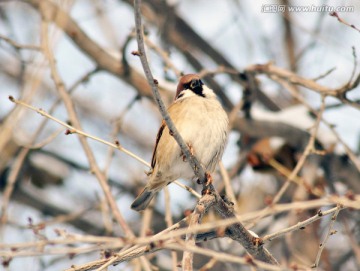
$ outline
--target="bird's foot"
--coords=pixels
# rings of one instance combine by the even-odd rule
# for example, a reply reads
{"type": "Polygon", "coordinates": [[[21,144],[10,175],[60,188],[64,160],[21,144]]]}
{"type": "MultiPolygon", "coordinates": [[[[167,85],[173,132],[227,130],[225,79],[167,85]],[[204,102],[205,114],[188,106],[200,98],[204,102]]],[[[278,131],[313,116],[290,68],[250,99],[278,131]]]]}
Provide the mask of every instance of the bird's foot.
{"type": "Polygon", "coordinates": [[[212,184],[213,180],[211,174],[209,172],[205,172],[205,178],[206,178],[205,182],[201,181],[203,180],[197,179],[197,184],[203,184],[204,186],[208,186],[212,184]]]}
{"type": "MultiPolygon", "coordinates": [[[[212,184],[213,180],[211,174],[208,172],[205,173],[206,179],[205,183],[203,183],[204,187],[202,191],[202,195],[209,194],[213,193],[212,192],[212,188],[213,190],[212,184]]],[[[198,182],[199,184],[199,179],[198,182]]]]}
{"type": "Polygon", "coordinates": [[[208,186],[212,184],[213,180],[211,174],[208,172],[205,173],[206,179],[205,187],[206,186],[208,186]]]}

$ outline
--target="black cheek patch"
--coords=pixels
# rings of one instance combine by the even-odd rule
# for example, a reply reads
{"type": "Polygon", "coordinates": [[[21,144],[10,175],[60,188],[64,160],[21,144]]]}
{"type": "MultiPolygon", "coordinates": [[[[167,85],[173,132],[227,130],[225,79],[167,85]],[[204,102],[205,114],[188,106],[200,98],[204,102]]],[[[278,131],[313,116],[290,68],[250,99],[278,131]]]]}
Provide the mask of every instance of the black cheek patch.
{"type": "Polygon", "coordinates": [[[184,96],[184,92],[181,92],[177,97],[176,99],[178,99],[184,96]]]}

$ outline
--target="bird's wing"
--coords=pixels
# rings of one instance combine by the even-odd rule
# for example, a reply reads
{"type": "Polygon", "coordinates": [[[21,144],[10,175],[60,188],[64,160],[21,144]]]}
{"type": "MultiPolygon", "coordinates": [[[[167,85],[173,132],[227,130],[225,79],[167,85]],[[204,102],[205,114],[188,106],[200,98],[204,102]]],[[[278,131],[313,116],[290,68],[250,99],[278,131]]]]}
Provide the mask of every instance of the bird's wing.
{"type": "Polygon", "coordinates": [[[154,168],[156,163],[156,152],[158,145],[158,144],[163,133],[163,131],[166,126],[166,124],[164,120],[163,120],[161,125],[157,134],[155,145],[152,156],[151,165],[152,168],[154,168]]]}
{"type": "MultiPolygon", "coordinates": [[[[175,125],[176,127],[178,120],[173,118],[177,115],[181,115],[183,111],[183,110],[180,109],[183,107],[179,106],[184,102],[184,100],[180,101],[181,102],[176,101],[169,106],[167,110],[171,118],[175,125]]],[[[154,170],[157,160],[156,162],[156,155],[160,140],[163,135],[164,130],[166,126],[166,124],[164,120],[163,120],[159,129],[156,139],[155,147],[154,148],[152,157],[151,166],[154,170]]],[[[168,149],[169,145],[166,145],[167,147],[162,146],[162,151],[169,152],[171,152],[169,148],[168,149]]]]}

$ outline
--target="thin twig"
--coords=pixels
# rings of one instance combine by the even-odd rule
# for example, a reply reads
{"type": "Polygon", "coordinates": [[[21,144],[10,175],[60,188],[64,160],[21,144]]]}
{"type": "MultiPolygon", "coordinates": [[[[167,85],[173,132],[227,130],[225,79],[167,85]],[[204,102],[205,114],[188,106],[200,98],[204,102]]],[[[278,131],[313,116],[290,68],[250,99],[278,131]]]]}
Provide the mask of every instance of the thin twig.
{"type": "Polygon", "coordinates": [[[220,171],[222,178],[223,182],[225,186],[226,195],[228,196],[230,201],[234,203],[234,207],[236,211],[237,209],[237,202],[235,194],[232,186],[231,183],[229,175],[222,161],[220,161],[219,164],[220,171]]]}
{"type": "Polygon", "coordinates": [[[17,42],[9,38],[2,35],[0,35],[0,40],[3,40],[12,46],[17,49],[23,49],[34,50],[38,51],[42,49],[41,48],[40,46],[32,45],[28,45],[20,44],[17,42]]]}
{"type": "Polygon", "coordinates": [[[59,128],[47,137],[41,141],[37,143],[33,144],[33,143],[28,144],[20,142],[20,140],[15,139],[18,145],[24,148],[31,149],[38,149],[42,148],[47,145],[51,142],[58,136],[64,132],[64,128],[59,128]]]}
{"type": "Polygon", "coordinates": [[[360,29],[355,26],[356,25],[350,24],[348,23],[339,16],[337,12],[333,11],[335,12],[331,12],[329,15],[333,17],[336,17],[339,22],[354,29],[359,32],[360,32],[360,29]]]}
{"type": "Polygon", "coordinates": [[[123,147],[119,144],[112,143],[95,136],[94,136],[82,131],[82,130],[78,129],[71,125],[56,118],[49,114],[44,110],[40,108],[37,108],[26,103],[20,100],[15,99],[13,96],[9,96],[9,100],[14,103],[28,108],[51,120],[52,120],[63,126],[67,128],[67,134],[78,134],[89,138],[94,140],[111,147],[119,150],[130,156],[146,166],[150,168],[150,164],[138,156],[123,147]]]}
{"type": "MultiPolygon", "coordinates": [[[[286,234],[286,233],[293,232],[293,231],[305,229],[306,226],[330,214],[338,212],[340,207],[335,207],[333,208],[328,210],[323,212],[323,211],[319,212],[315,215],[303,221],[297,223],[297,224],[271,234],[265,235],[262,239],[264,242],[271,241],[286,234]]],[[[344,209],[346,207],[341,207],[340,209],[344,209]]]]}
{"type": "MultiPolygon", "coordinates": [[[[202,218],[209,208],[214,204],[214,200],[215,198],[209,195],[204,195],[199,201],[190,217],[189,229],[201,224],[202,218]]],[[[192,271],[193,269],[193,252],[186,250],[185,250],[183,254],[182,265],[182,269],[185,271],[192,271]]],[[[196,242],[196,238],[197,234],[196,232],[193,232],[186,234],[185,246],[186,245],[194,246],[196,242]]]]}
{"type": "MultiPolygon", "coordinates": [[[[122,126],[123,120],[125,116],[129,111],[135,104],[139,99],[140,98],[137,94],[128,104],[115,120],[114,126],[111,132],[111,138],[116,138],[116,137],[120,130],[122,126]]],[[[109,148],[106,160],[105,166],[103,172],[107,175],[109,171],[112,159],[114,156],[114,148],[109,148]]]]}
{"type": "Polygon", "coordinates": [[[287,268],[286,268],[259,261],[256,260],[251,257],[246,257],[242,258],[237,256],[225,253],[215,251],[208,249],[190,245],[185,246],[184,243],[177,244],[173,243],[169,243],[164,246],[170,249],[182,251],[187,250],[191,251],[193,253],[199,254],[214,258],[219,261],[224,262],[228,262],[255,266],[263,270],[283,271],[292,270],[287,268]]]}
{"type": "Polygon", "coordinates": [[[333,227],[336,221],[336,219],[340,211],[343,207],[340,205],[338,205],[336,210],[334,214],[331,219],[328,230],[325,237],[323,241],[320,245],[319,248],[314,265],[311,267],[316,268],[320,265],[319,264],[320,258],[323,250],[330,236],[336,233],[336,231],[333,231],[333,227]]]}
{"type": "MultiPolygon", "coordinates": [[[[170,199],[170,195],[168,187],[166,187],[164,188],[165,200],[165,220],[167,227],[171,227],[173,224],[172,214],[171,209],[170,199]]],[[[178,270],[177,265],[177,255],[175,251],[173,251],[171,252],[172,262],[172,269],[173,271],[177,271],[178,270]]]]}
{"type": "Polygon", "coordinates": [[[199,271],[206,271],[211,270],[218,261],[216,258],[211,258],[210,260],[199,269],[199,271]]]}
{"type": "Polygon", "coordinates": [[[259,64],[250,66],[246,70],[251,72],[263,74],[267,74],[271,78],[277,78],[292,84],[294,88],[299,85],[314,91],[322,95],[332,96],[338,99],[344,103],[351,105],[355,108],[360,109],[360,104],[357,103],[346,98],[346,93],[356,87],[360,84],[360,72],[357,76],[353,83],[352,82],[349,86],[348,82],[344,85],[337,88],[332,88],[324,86],[319,84],[313,80],[302,77],[290,71],[277,67],[271,63],[265,64],[259,64]]]}
{"type": "Polygon", "coordinates": [[[277,161],[273,158],[268,161],[269,165],[279,172],[281,174],[295,183],[304,187],[310,193],[318,197],[322,197],[324,193],[319,189],[315,187],[313,189],[307,182],[303,177],[297,175],[292,179],[290,179],[290,178],[292,171],[277,161]]]}
{"type": "Polygon", "coordinates": [[[150,40],[150,39],[145,36],[145,42],[148,46],[150,48],[157,52],[163,60],[165,62],[166,66],[173,70],[173,71],[177,77],[180,77],[182,73],[173,63],[170,59],[169,56],[169,54],[164,51],[150,40]]]}

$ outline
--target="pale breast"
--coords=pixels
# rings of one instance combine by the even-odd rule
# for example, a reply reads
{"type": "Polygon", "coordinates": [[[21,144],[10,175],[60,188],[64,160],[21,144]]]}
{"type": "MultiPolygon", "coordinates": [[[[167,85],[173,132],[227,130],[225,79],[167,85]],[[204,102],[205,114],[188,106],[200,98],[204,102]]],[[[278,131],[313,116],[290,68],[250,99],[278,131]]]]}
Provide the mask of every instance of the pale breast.
{"type": "MultiPolygon", "coordinates": [[[[191,145],[195,155],[206,168],[206,171],[213,172],[218,161],[222,156],[227,137],[228,121],[226,113],[222,108],[219,102],[214,98],[209,99],[198,96],[186,99],[172,105],[168,111],[175,125],[185,142],[191,145]]],[[[169,133],[169,129],[165,128],[162,138],[159,142],[158,153],[166,154],[158,157],[157,159],[162,172],[168,171],[168,174],[178,178],[191,178],[193,174],[192,170],[186,161],[184,163],[179,146],[169,133]]]]}

